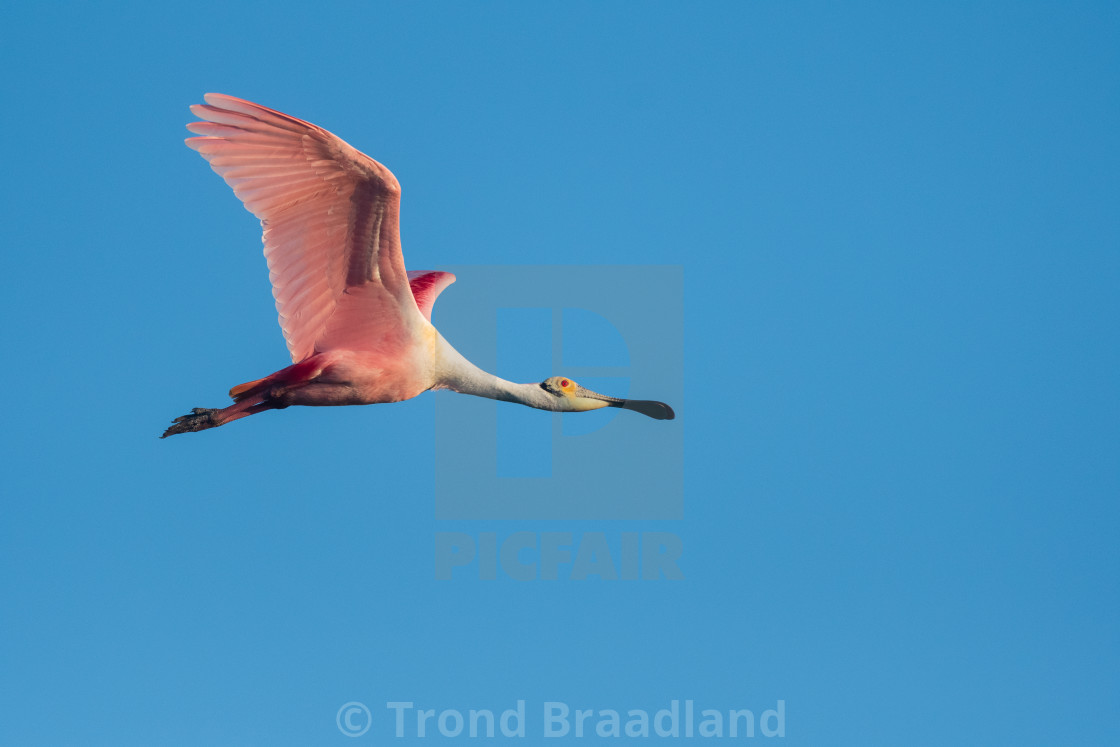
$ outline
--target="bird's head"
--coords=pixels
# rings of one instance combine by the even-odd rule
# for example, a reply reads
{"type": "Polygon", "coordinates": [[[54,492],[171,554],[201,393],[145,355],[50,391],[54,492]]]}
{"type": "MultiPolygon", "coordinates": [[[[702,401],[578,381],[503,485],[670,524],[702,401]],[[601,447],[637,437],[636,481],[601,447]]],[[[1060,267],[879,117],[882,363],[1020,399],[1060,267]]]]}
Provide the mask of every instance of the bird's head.
{"type": "Polygon", "coordinates": [[[638,412],[656,419],[670,420],[675,418],[675,413],[669,405],[658,401],[623,399],[616,398],[594,392],[581,386],[570,378],[559,376],[554,376],[540,383],[540,387],[555,399],[555,410],[566,412],[580,412],[594,410],[606,407],[617,407],[638,412]]]}

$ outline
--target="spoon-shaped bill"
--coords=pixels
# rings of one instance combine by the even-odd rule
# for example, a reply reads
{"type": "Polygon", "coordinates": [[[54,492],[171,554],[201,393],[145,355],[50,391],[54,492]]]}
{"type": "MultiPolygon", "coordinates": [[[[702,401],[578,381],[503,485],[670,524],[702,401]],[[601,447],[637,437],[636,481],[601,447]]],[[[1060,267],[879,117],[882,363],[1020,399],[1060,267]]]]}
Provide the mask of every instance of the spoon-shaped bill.
{"type": "Polygon", "coordinates": [[[662,420],[671,420],[675,418],[675,414],[672,408],[663,402],[647,400],[621,399],[597,393],[580,386],[577,390],[577,397],[605,402],[607,406],[620,408],[638,412],[652,418],[662,420]]]}
{"type": "Polygon", "coordinates": [[[675,414],[672,408],[667,404],[659,401],[643,400],[622,400],[620,404],[613,405],[629,410],[641,413],[655,419],[664,420],[671,420],[675,418],[675,414]]]}

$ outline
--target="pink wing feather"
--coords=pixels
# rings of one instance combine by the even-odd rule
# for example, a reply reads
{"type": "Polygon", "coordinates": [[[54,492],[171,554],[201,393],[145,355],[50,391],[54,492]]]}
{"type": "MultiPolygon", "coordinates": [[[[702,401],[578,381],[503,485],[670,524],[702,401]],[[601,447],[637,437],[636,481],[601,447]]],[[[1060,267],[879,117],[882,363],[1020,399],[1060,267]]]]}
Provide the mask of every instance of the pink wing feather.
{"type": "Polygon", "coordinates": [[[293,362],[298,362],[317,352],[338,348],[359,349],[382,346],[419,321],[418,310],[429,318],[432,299],[452,280],[431,279],[422,285],[430,295],[426,306],[412,294],[409,275],[423,273],[406,273],[399,238],[400,185],[389,170],[324,129],[257,104],[221,94],[205,94],[206,105],[193,105],[190,110],[203,121],[190,123],[187,129],[199,136],[186,139],[187,145],[200,153],[262,223],[264,246],[280,323],[293,362]]]}
{"type": "Polygon", "coordinates": [[[430,322],[432,308],[436,298],[446,287],[455,281],[456,277],[453,273],[438,271],[410,271],[407,273],[410,283],[411,289],[417,305],[424,317],[430,322]]]}

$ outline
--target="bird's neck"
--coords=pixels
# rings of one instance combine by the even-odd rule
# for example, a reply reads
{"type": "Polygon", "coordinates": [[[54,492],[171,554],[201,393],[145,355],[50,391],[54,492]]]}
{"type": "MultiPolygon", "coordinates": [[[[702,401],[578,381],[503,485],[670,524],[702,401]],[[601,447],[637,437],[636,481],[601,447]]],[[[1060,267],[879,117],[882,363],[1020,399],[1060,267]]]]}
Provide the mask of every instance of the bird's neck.
{"type": "Polygon", "coordinates": [[[556,398],[542,389],[538,383],[514,383],[484,371],[470,362],[437,333],[435,364],[435,388],[445,388],[461,393],[498,400],[518,403],[539,409],[556,410],[556,398]]]}

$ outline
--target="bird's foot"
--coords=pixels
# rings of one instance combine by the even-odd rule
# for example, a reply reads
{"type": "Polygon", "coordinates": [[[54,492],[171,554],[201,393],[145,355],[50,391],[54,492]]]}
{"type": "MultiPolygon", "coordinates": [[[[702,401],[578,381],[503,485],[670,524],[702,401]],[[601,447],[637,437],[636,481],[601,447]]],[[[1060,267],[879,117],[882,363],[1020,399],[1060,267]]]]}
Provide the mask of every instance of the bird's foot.
{"type": "Polygon", "coordinates": [[[201,408],[193,408],[190,414],[176,418],[171,426],[162,434],[160,438],[182,433],[199,431],[222,425],[215,415],[221,411],[217,409],[201,408]]]}

